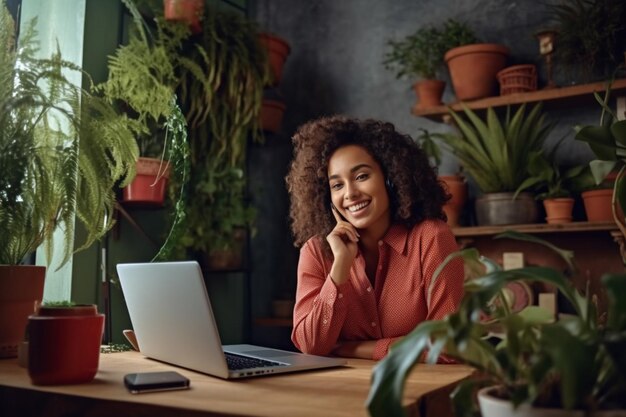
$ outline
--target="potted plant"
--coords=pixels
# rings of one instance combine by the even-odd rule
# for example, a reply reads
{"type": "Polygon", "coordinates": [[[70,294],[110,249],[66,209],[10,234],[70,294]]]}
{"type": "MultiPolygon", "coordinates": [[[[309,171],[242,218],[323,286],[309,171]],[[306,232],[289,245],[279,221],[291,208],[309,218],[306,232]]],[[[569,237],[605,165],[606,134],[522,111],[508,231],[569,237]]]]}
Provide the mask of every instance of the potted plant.
{"type": "Polygon", "coordinates": [[[186,160],[186,137],[183,137],[184,132],[174,132],[166,127],[172,123],[172,118],[179,117],[175,95],[178,79],[176,72],[179,65],[177,61],[182,41],[190,35],[187,28],[181,25],[171,25],[166,28],[157,21],[157,29],[154,35],[146,28],[146,23],[131,0],[123,0],[133,17],[133,27],[127,44],[119,46],[113,55],[109,57],[109,74],[107,80],[96,87],[108,101],[119,109],[126,123],[134,130],[141,154],[136,167],[137,175],[131,183],[123,189],[123,203],[135,205],[163,207],[167,190],[185,182],[180,179],[186,160]],[[178,177],[169,182],[170,174],[178,177]],[[176,167],[172,173],[172,166],[176,167]]]}
{"type": "Polygon", "coordinates": [[[625,152],[626,120],[619,120],[615,114],[608,105],[610,96],[610,82],[603,97],[596,92],[594,96],[602,108],[600,124],[596,126],[575,126],[576,139],[588,143],[597,158],[588,164],[598,189],[581,193],[586,200],[585,206],[596,203],[604,208],[597,217],[590,218],[589,220],[609,220],[613,218],[622,232],[626,236],[626,220],[624,216],[626,209],[626,180],[624,182],[626,162],[625,152]],[[609,182],[611,188],[601,186],[609,182]],[[617,171],[613,179],[610,174],[617,171]]]}
{"type": "Polygon", "coordinates": [[[582,77],[586,82],[595,79],[605,79],[611,76],[619,65],[623,65],[626,46],[626,4],[618,0],[577,0],[575,1],[563,1],[547,5],[547,14],[557,33],[556,38],[557,45],[555,49],[556,59],[566,68],[576,76],[582,77]]]}
{"type": "Polygon", "coordinates": [[[73,384],[91,382],[97,373],[105,319],[104,314],[98,314],[96,305],[79,305],[69,302],[63,302],[51,303],[45,302],[29,318],[26,334],[28,341],[28,355],[27,364],[30,380],[36,385],[73,384]]]}
{"type": "MultiPolygon", "coordinates": [[[[483,416],[541,415],[542,408],[547,408],[550,416],[591,415],[596,411],[608,409],[626,410],[626,361],[623,353],[626,346],[626,275],[605,275],[601,281],[610,298],[605,322],[601,320],[591,297],[581,295],[562,271],[553,268],[532,266],[504,271],[494,262],[480,257],[475,249],[467,249],[461,252],[471,271],[481,271],[466,281],[464,297],[457,311],[442,320],[424,322],[390,349],[390,353],[375,367],[367,405],[372,416],[403,416],[402,399],[405,377],[421,358],[432,364],[442,352],[459,362],[474,367],[478,372],[476,376],[460,384],[453,393],[453,405],[457,416],[478,416],[474,400],[475,391],[480,388],[478,399],[483,416]],[[502,288],[508,283],[517,281],[538,281],[554,286],[571,305],[573,313],[554,321],[552,314],[537,306],[529,306],[519,312],[513,312],[503,300],[502,288]],[[488,406],[494,403],[501,407],[494,410],[488,406]],[[523,414],[512,414],[514,409],[523,414]]],[[[556,250],[567,266],[567,273],[574,272],[573,254],[534,237],[511,232],[503,236],[537,242],[556,250]]]]}
{"type": "Polygon", "coordinates": [[[201,21],[203,16],[205,0],[163,0],[163,4],[164,16],[166,20],[178,22],[183,22],[188,25],[192,33],[199,33],[202,29],[201,21]]]}
{"type": "Polygon", "coordinates": [[[571,222],[574,203],[571,190],[571,182],[585,171],[587,165],[580,165],[564,170],[556,162],[555,154],[558,148],[558,144],[551,149],[547,156],[543,151],[533,151],[530,156],[529,160],[528,171],[529,176],[518,188],[515,193],[515,197],[522,191],[530,188],[534,188],[538,190],[536,198],[542,200],[546,213],[546,219],[547,223],[556,224],[571,222]]]}
{"type": "MultiPolygon", "coordinates": [[[[450,195],[450,199],[445,204],[443,209],[447,217],[447,223],[452,227],[457,227],[461,224],[459,223],[467,198],[467,183],[465,178],[459,173],[455,174],[438,175],[439,180],[443,183],[446,190],[450,195]]],[[[420,129],[420,133],[416,138],[423,151],[428,155],[432,164],[438,171],[441,163],[441,149],[434,139],[433,135],[425,129],[420,129]]]]}
{"type": "MultiPolygon", "coordinates": [[[[509,49],[503,45],[491,43],[479,43],[474,36],[470,39],[456,45],[445,52],[444,59],[447,64],[455,94],[459,101],[472,100],[490,96],[497,95],[498,90],[497,73],[505,67],[509,53],[509,49]]],[[[465,24],[457,24],[451,28],[452,33],[472,32],[465,24]]]]}
{"type": "MultiPolygon", "coordinates": [[[[186,229],[178,241],[179,253],[199,253],[202,258],[223,257],[223,251],[241,248],[241,229],[252,229],[255,212],[246,197],[246,175],[245,166],[248,140],[260,140],[259,117],[264,87],[270,83],[271,77],[264,48],[257,39],[258,27],[244,16],[211,8],[206,9],[202,36],[191,39],[184,49],[185,53],[181,60],[179,90],[182,107],[190,127],[191,168],[189,190],[193,190],[193,204],[188,204],[186,210],[186,229]]],[[[241,266],[229,265],[227,270],[241,266]]],[[[243,259],[238,255],[232,259],[243,259]]]]}
{"type": "Polygon", "coordinates": [[[542,150],[544,141],[554,125],[545,121],[545,115],[541,113],[542,105],[538,102],[527,115],[524,104],[512,115],[509,107],[503,120],[499,119],[492,107],[487,109],[486,121],[477,116],[470,108],[463,107],[467,120],[451,109],[450,113],[460,130],[460,134],[435,134],[439,139],[450,148],[465,170],[472,178],[482,193],[475,202],[478,225],[498,225],[531,223],[536,220],[537,212],[535,200],[530,193],[519,193],[514,200],[514,193],[526,179],[526,172],[532,152],[542,150]]]}
{"type": "Polygon", "coordinates": [[[116,187],[132,180],[138,151],[132,130],[109,104],[72,83],[64,74],[81,70],[63,59],[58,51],[46,59],[36,58],[37,47],[33,22],[21,33],[19,49],[15,43],[13,22],[3,2],[0,11],[0,228],[0,352],[3,357],[17,356],[17,346],[23,338],[27,317],[33,310],[34,304],[42,298],[45,268],[18,266],[43,243],[47,251],[49,260],[53,251],[53,234],[58,227],[65,236],[59,268],[69,260],[75,248],[83,249],[105,234],[112,227],[116,187]],[[74,245],[75,219],[83,231],[81,240],[74,245]],[[34,278],[25,277],[27,269],[35,269],[38,276],[34,278]]]}
{"type": "Polygon", "coordinates": [[[397,69],[396,75],[397,79],[406,76],[415,77],[422,80],[417,82],[413,86],[418,98],[417,109],[422,109],[442,105],[441,99],[445,86],[445,82],[438,78],[438,74],[443,65],[444,54],[451,48],[469,43],[475,42],[475,37],[468,27],[452,19],[450,19],[444,23],[442,30],[432,26],[420,28],[412,34],[399,41],[390,40],[388,43],[392,49],[385,56],[384,65],[389,69],[397,69]]]}

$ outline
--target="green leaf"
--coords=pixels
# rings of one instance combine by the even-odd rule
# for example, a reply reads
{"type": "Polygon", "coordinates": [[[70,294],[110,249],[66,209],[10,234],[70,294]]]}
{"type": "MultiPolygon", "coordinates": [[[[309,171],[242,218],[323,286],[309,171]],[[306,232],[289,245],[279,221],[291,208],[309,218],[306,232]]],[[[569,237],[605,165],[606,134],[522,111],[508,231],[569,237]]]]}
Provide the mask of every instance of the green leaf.
{"type": "Polygon", "coordinates": [[[408,375],[418,361],[420,357],[431,345],[431,338],[446,338],[446,323],[442,321],[426,321],[418,325],[414,330],[401,340],[392,346],[387,356],[374,367],[369,395],[366,402],[371,417],[401,417],[406,416],[402,403],[405,382],[408,375]]]}
{"type": "Polygon", "coordinates": [[[584,126],[578,130],[575,139],[583,141],[588,143],[598,159],[605,160],[616,160],[616,147],[614,139],[610,129],[608,126],[584,126]]]}

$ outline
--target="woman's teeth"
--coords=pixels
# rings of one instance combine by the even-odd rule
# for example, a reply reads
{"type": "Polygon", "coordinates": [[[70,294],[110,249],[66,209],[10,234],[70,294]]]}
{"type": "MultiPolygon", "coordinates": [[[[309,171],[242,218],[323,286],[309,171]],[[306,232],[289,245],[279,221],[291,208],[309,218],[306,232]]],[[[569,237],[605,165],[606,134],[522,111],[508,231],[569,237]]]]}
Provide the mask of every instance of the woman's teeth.
{"type": "Polygon", "coordinates": [[[359,203],[352,206],[349,206],[348,209],[351,212],[355,212],[369,205],[369,202],[361,202],[363,203],[359,203]]]}

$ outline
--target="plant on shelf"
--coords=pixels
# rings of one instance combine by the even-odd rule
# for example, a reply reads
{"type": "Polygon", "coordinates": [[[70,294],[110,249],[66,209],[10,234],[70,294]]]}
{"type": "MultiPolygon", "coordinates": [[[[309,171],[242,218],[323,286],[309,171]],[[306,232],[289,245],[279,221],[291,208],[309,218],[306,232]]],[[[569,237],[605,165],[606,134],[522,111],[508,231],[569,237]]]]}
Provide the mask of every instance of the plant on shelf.
{"type": "Polygon", "coordinates": [[[437,170],[439,174],[438,178],[444,184],[446,191],[450,194],[450,198],[446,203],[443,208],[447,218],[447,222],[450,226],[455,227],[459,226],[462,214],[467,197],[467,183],[464,177],[461,173],[442,175],[439,172],[439,168],[442,158],[441,149],[435,138],[435,136],[425,129],[419,129],[420,133],[416,139],[422,149],[428,156],[431,163],[437,170]]]}
{"type": "Polygon", "coordinates": [[[575,71],[587,81],[596,78],[604,79],[611,75],[619,65],[624,65],[624,52],[626,48],[626,4],[620,0],[585,0],[565,1],[561,1],[547,6],[548,17],[554,22],[557,32],[555,52],[558,60],[567,67],[575,71]]]}
{"type": "Polygon", "coordinates": [[[138,190],[129,191],[127,200],[134,200],[137,195],[140,202],[163,205],[166,187],[169,198],[165,204],[170,214],[170,229],[167,237],[154,259],[170,259],[185,225],[187,203],[187,185],[190,175],[190,160],[186,121],[177,101],[175,93],[179,80],[177,75],[178,63],[183,40],[189,36],[188,28],[181,24],[164,25],[163,21],[156,21],[155,33],[150,31],[145,21],[132,1],[123,0],[133,19],[133,27],[127,44],[119,46],[113,55],[109,57],[109,78],[97,87],[104,97],[119,108],[125,119],[135,132],[141,155],[141,166],[147,169],[133,186],[145,186],[149,190],[145,192],[138,190]],[[158,189],[162,194],[157,194],[153,189],[158,189]]]}
{"type": "Polygon", "coordinates": [[[521,192],[528,189],[532,189],[536,190],[536,198],[543,200],[543,204],[546,210],[547,215],[546,219],[548,223],[564,223],[572,221],[572,213],[574,205],[574,200],[572,196],[573,183],[584,173],[587,167],[586,165],[579,165],[566,169],[562,168],[556,161],[556,152],[558,148],[558,143],[546,155],[544,150],[538,151],[534,151],[530,154],[529,163],[527,171],[529,176],[518,188],[515,193],[515,197],[521,192]]]}
{"type": "Polygon", "coordinates": [[[487,108],[486,121],[463,104],[464,112],[467,120],[451,109],[450,113],[460,131],[460,134],[447,133],[434,135],[450,148],[464,169],[474,181],[483,194],[476,199],[477,216],[479,224],[514,224],[534,222],[537,212],[534,199],[525,192],[513,200],[513,194],[527,178],[527,171],[532,153],[541,150],[547,136],[553,127],[553,123],[547,123],[542,112],[542,104],[538,103],[527,113],[524,104],[512,115],[509,107],[503,120],[498,117],[493,108],[487,108]],[[525,208],[508,207],[511,204],[517,204],[518,200],[525,208]],[[485,205],[500,204],[500,209],[491,209],[485,205]],[[492,218],[489,213],[503,216],[492,218]]]}
{"type": "Polygon", "coordinates": [[[203,31],[201,36],[194,38],[192,47],[187,48],[188,54],[181,58],[181,78],[179,86],[182,107],[190,126],[190,143],[192,162],[189,190],[194,194],[193,204],[188,207],[187,229],[180,241],[180,248],[189,251],[202,253],[209,256],[227,250],[237,248],[242,228],[251,228],[254,220],[254,210],[246,199],[246,157],[248,140],[261,139],[258,121],[264,86],[270,82],[270,74],[266,51],[258,40],[257,26],[244,16],[207,7],[203,23],[203,31]]]}
{"type": "MultiPolygon", "coordinates": [[[[479,416],[474,397],[475,390],[482,387],[478,395],[482,415],[504,417],[515,408],[527,415],[538,411],[531,407],[555,409],[594,411],[608,409],[626,410],[626,358],[623,353],[626,348],[626,275],[605,275],[601,280],[609,298],[608,315],[602,321],[590,296],[581,295],[571,284],[570,277],[559,270],[547,267],[526,267],[504,271],[493,261],[480,256],[474,248],[450,256],[447,261],[462,254],[469,270],[477,272],[466,280],[464,297],[457,311],[443,319],[421,323],[406,337],[391,347],[390,353],[375,367],[367,406],[372,416],[403,416],[402,398],[406,377],[420,359],[433,364],[442,353],[479,371],[476,376],[460,384],[451,395],[456,416],[479,416]],[[570,303],[574,313],[555,320],[551,313],[538,306],[530,306],[516,313],[509,308],[502,290],[506,284],[517,281],[542,282],[558,289],[559,293],[570,303]],[[503,400],[505,409],[490,409],[486,406],[503,400]]],[[[500,236],[539,243],[557,251],[567,266],[566,274],[575,273],[573,253],[559,249],[535,237],[510,232],[500,236]]]]}
{"type": "Polygon", "coordinates": [[[575,138],[589,144],[597,159],[590,162],[589,166],[597,185],[602,184],[610,173],[617,170],[617,175],[612,185],[611,201],[608,205],[611,215],[624,235],[626,236],[626,219],[624,215],[626,208],[626,120],[619,120],[608,104],[609,103],[611,86],[609,82],[603,97],[596,92],[594,96],[602,108],[599,125],[575,126],[576,134],[575,138]]]}
{"type": "Polygon", "coordinates": [[[123,118],[106,102],[71,82],[67,74],[83,74],[79,67],[63,59],[59,51],[46,58],[38,58],[34,20],[21,32],[19,47],[16,46],[13,21],[3,2],[0,8],[0,231],[0,302],[15,326],[12,330],[0,329],[0,356],[16,354],[16,341],[22,341],[27,315],[32,312],[33,303],[23,300],[41,300],[45,270],[41,267],[14,267],[43,244],[46,250],[48,263],[59,248],[54,248],[53,235],[57,229],[62,232],[64,242],[58,268],[68,262],[73,252],[88,247],[112,227],[116,187],[132,180],[138,151],[132,130],[123,118]],[[75,243],[75,221],[84,232],[75,243]],[[20,289],[32,289],[31,295],[18,294],[17,281],[20,289]],[[25,276],[27,270],[34,270],[37,276],[33,278],[25,276]],[[6,309],[6,299],[18,311],[6,309]]]}
{"type": "Polygon", "coordinates": [[[450,48],[476,42],[476,38],[471,30],[466,25],[452,19],[450,19],[443,24],[442,29],[432,26],[420,28],[412,34],[399,41],[389,40],[388,45],[392,48],[385,56],[384,64],[387,69],[396,70],[396,78],[407,76],[414,77],[423,80],[415,83],[414,87],[419,99],[418,108],[426,108],[441,105],[441,98],[446,82],[439,80],[438,75],[444,64],[443,56],[450,48]]]}

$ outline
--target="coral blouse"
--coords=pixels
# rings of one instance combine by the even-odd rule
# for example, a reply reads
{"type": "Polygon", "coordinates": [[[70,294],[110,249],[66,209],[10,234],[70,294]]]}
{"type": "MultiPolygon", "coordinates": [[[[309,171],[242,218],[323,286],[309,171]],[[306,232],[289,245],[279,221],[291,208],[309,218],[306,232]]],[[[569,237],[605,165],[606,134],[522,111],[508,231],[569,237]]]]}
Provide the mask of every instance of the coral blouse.
{"type": "Polygon", "coordinates": [[[311,238],[302,248],[300,254],[292,341],[302,352],[321,355],[327,355],[334,349],[338,341],[356,341],[377,340],[372,359],[378,360],[386,355],[391,344],[411,331],[422,321],[442,319],[457,308],[463,295],[464,270],[462,261],[458,259],[450,263],[439,276],[429,297],[427,293],[435,270],[451,252],[459,250],[454,237],[447,224],[439,220],[426,220],[409,229],[399,224],[393,224],[379,243],[379,258],[373,288],[366,274],[364,257],[358,253],[350,270],[350,278],[338,287],[329,275],[333,260],[324,256],[319,238],[311,238]]]}

